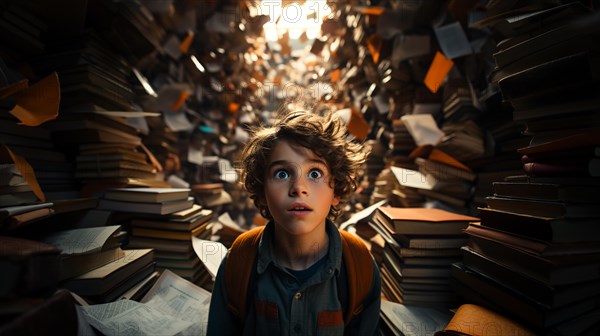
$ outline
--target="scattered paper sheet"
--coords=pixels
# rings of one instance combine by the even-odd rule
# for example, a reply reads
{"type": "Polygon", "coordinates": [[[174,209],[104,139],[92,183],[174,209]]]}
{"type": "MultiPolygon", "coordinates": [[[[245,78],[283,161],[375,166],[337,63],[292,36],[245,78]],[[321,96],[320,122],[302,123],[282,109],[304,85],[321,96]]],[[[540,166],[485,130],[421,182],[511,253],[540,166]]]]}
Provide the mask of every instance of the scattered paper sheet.
{"type": "Polygon", "coordinates": [[[388,202],[386,201],[388,200],[382,200],[352,215],[350,218],[340,225],[340,229],[344,230],[349,226],[357,223],[361,220],[369,216],[378,208],[388,202]]]}
{"type": "Polygon", "coordinates": [[[180,49],[180,46],[181,42],[178,37],[174,34],[172,34],[167,40],[164,45],[163,48],[166,53],[174,59],[177,60],[181,57],[182,53],[180,49]]]}
{"type": "Polygon", "coordinates": [[[227,247],[219,242],[200,239],[196,237],[192,237],[192,242],[193,248],[196,254],[206,267],[211,276],[214,280],[221,262],[226,255],[228,251],[227,247]]]}
{"type": "Polygon", "coordinates": [[[447,58],[439,51],[437,51],[433,61],[429,68],[424,80],[425,85],[431,92],[435,93],[438,91],[446,77],[454,65],[453,61],[447,58]]]}
{"type": "Polygon", "coordinates": [[[404,186],[421,189],[432,190],[435,185],[435,181],[432,175],[424,175],[420,172],[404,168],[401,168],[392,166],[391,168],[392,172],[396,178],[399,183],[404,186]]]}
{"type": "Polygon", "coordinates": [[[96,227],[65,230],[55,232],[43,238],[42,241],[46,243],[57,247],[62,250],[62,255],[81,254],[86,254],[100,251],[108,239],[112,236],[118,233],[121,227],[120,225],[114,225],[110,226],[96,227]]]}
{"type": "Polygon", "coordinates": [[[171,112],[170,110],[163,113],[164,120],[167,125],[171,130],[175,132],[186,131],[190,131],[194,129],[194,126],[189,120],[186,113],[180,112],[171,112]]]}
{"type": "MultiPolygon", "coordinates": [[[[192,325],[186,329],[185,335],[205,335],[211,296],[210,292],[186,280],[167,269],[165,269],[155,284],[144,297],[141,302],[154,309],[163,313],[164,315],[176,317],[184,321],[192,323],[192,325]]],[[[156,331],[151,334],[166,334],[156,331]]]]}
{"type": "Polygon", "coordinates": [[[199,333],[192,333],[192,322],[182,320],[174,316],[165,314],[161,311],[149,305],[130,300],[119,300],[117,301],[105,304],[82,306],[80,308],[83,312],[87,322],[105,335],[161,335],[192,334],[199,335],[199,333]]]}
{"type": "Polygon", "coordinates": [[[56,119],[58,115],[61,95],[60,90],[60,84],[58,74],[54,72],[25,89],[21,90],[14,94],[16,101],[16,106],[9,112],[14,116],[20,120],[22,124],[29,126],[38,126],[48,121],[56,119]]]}
{"type": "Polygon", "coordinates": [[[196,149],[192,146],[189,146],[188,151],[187,160],[192,163],[199,165],[202,165],[204,161],[204,157],[203,152],[204,151],[196,149]]]}
{"type": "Polygon", "coordinates": [[[14,163],[14,171],[18,171],[21,175],[24,180],[31,188],[35,195],[41,202],[45,202],[46,198],[37,180],[34,170],[25,158],[15,153],[5,144],[0,144],[0,163],[14,163]]]}
{"type": "Polygon", "coordinates": [[[408,35],[400,34],[395,37],[394,41],[392,54],[391,56],[392,64],[398,64],[403,61],[411,58],[428,54],[431,50],[431,39],[429,35],[408,35]]]}
{"type": "Polygon", "coordinates": [[[439,129],[431,114],[418,114],[416,115],[403,115],[401,118],[409,132],[418,146],[431,144],[434,145],[438,143],[445,135],[443,131],[439,129]]]}
{"type": "Polygon", "coordinates": [[[218,165],[220,173],[220,177],[221,181],[232,183],[234,183],[238,181],[238,175],[236,171],[229,160],[221,158],[219,158],[218,161],[218,165]]]}
{"type": "Polygon", "coordinates": [[[450,313],[445,313],[434,308],[414,306],[408,306],[398,303],[382,300],[381,303],[381,311],[390,321],[392,325],[396,326],[403,335],[410,336],[432,335],[437,331],[442,330],[449,322],[452,317],[450,313]]]}
{"type": "Polygon", "coordinates": [[[436,28],[435,29],[435,33],[441,49],[447,59],[452,59],[471,54],[472,52],[471,46],[467,37],[460,23],[458,21],[436,28]]]}

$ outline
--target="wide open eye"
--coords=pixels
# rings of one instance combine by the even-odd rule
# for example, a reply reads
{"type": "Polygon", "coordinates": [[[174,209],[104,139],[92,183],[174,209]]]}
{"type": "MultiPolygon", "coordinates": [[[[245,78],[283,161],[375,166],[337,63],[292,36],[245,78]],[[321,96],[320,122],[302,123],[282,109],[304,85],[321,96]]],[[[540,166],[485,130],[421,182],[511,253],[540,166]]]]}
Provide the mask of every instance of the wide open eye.
{"type": "Polygon", "coordinates": [[[274,172],[273,176],[276,179],[286,179],[290,178],[290,175],[286,170],[280,169],[274,172]]]}
{"type": "Polygon", "coordinates": [[[308,174],[308,177],[312,179],[319,179],[323,177],[323,174],[320,169],[318,169],[314,168],[316,169],[311,169],[308,174]]]}

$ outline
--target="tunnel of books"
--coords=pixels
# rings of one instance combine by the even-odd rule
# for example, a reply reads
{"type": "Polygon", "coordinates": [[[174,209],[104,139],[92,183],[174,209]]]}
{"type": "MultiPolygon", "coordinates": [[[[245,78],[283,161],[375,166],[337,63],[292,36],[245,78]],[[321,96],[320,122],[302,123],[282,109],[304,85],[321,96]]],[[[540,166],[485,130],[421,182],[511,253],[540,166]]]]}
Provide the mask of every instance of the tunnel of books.
{"type": "Polygon", "coordinates": [[[334,114],[344,122],[350,140],[363,144],[369,152],[356,188],[334,224],[362,239],[376,261],[382,280],[379,335],[600,335],[600,57],[600,1],[534,0],[85,0],[0,0],[0,335],[112,335],[119,334],[204,335],[213,283],[221,261],[238,234],[267,223],[239,182],[237,166],[242,148],[255,127],[269,124],[284,106],[307,106],[315,113],[334,114]]]}

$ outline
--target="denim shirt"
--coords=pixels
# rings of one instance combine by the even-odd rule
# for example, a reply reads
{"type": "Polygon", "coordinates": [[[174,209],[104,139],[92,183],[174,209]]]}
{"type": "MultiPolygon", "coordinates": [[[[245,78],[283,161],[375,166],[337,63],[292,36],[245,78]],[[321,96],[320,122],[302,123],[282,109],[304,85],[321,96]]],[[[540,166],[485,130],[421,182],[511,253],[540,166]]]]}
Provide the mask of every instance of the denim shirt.
{"type": "Polygon", "coordinates": [[[338,276],[346,277],[342,261],[342,242],[337,227],[328,219],[326,227],[329,239],[328,252],[320,270],[318,270],[301,285],[292,274],[275,262],[273,239],[273,223],[267,224],[259,243],[259,248],[256,263],[256,272],[253,304],[251,304],[244,325],[240,326],[234,315],[226,308],[227,298],[224,277],[224,267],[226,260],[221,263],[213,289],[207,331],[207,336],[216,335],[376,335],[378,331],[381,297],[381,284],[378,268],[373,260],[374,274],[372,286],[365,304],[365,309],[345,327],[343,322],[344,310],[338,296],[338,276]]]}

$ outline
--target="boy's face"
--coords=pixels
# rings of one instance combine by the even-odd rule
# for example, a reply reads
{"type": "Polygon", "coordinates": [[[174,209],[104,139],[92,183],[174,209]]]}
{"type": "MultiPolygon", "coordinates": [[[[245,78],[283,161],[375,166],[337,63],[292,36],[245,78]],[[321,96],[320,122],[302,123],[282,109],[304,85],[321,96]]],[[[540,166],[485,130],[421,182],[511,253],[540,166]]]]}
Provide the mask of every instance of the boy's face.
{"type": "Polygon", "coordinates": [[[317,156],[312,150],[296,145],[292,146],[288,141],[283,140],[277,143],[272,151],[265,174],[265,201],[276,225],[292,235],[300,235],[310,233],[324,225],[331,206],[339,204],[339,198],[334,195],[334,190],[330,184],[331,175],[325,161],[317,156]]]}

